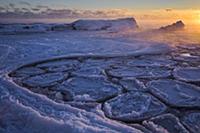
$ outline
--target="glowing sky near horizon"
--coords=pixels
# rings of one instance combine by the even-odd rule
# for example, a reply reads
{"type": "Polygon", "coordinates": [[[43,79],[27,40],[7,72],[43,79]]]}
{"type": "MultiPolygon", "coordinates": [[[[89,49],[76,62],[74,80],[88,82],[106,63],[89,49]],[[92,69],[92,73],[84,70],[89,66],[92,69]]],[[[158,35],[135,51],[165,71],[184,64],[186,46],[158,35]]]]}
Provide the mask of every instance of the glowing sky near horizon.
{"type": "Polygon", "coordinates": [[[138,0],[140,1],[136,0],[0,0],[0,5],[5,5],[9,3],[13,3],[19,5],[20,5],[21,2],[27,2],[33,5],[43,5],[51,7],[63,8],[64,7],[82,9],[108,9],[112,8],[113,9],[117,8],[130,9],[157,9],[166,8],[185,9],[199,9],[200,7],[200,0],[138,0]]]}
{"type": "Polygon", "coordinates": [[[79,0],[0,0],[0,13],[1,21],[7,22],[7,21],[11,22],[15,20],[24,22],[22,19],[37,19],[36,22],[44,21],[42,20],[47,19],[53,19],[59,22],[63,22],[67,21],[61,19],[68,19],[91,18],[102,18],[135,17],[138,21],[151,20],[156,21],[160,23],[165,24],[178,20],[182,20],[186,23],[191,23],[200,24],[200,0],[138,0],[79,0]]]}

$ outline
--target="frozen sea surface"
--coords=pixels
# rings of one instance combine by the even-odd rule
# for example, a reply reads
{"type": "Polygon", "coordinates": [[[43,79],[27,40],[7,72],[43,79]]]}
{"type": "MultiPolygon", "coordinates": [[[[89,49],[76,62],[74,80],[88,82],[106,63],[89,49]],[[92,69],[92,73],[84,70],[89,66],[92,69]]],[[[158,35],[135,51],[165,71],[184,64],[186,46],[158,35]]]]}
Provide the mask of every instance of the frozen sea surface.
{"type": "Polygon", "coordinates": [[[46,132],[51,133],[57,132],[61,133],[68,132],[83,132],[87,133],[99,132],[140,133],[144,132],[155,133],[171,133],[178,132],[185,133],[198,131],[199,123],[200,104],[199,97],[200,96],[199,77],[200,58],[199,45],[183,45],[173,46],[164,42],[160,43],[153,41],[146,41],[137,37],[135,31],[128,33],[123,32],[93,31],[81,31],[67,30],[69,31],[58,32],[38,33],[11,35],[0,35],[0,132],[5,133],[42,133],[46,132]]]}

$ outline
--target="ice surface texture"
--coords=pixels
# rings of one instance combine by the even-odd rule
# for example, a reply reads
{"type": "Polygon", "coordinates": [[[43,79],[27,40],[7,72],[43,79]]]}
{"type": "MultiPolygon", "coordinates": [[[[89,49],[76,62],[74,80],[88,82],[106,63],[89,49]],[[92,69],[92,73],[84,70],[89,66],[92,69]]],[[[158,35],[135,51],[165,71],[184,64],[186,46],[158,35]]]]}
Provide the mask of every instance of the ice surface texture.
{"type": "Polygon", "coordinates": [[[178,68],[174,70],[174,74],[175,78],[176,78],[183,81],[190,82],[200,82],[200,67],[189,67],[185,68],[178,68]]]}
{"type": "Polygon", "coordinates": [[[112,84],[109,82],[103,77],[96,77],[92,76],[94,77],[79,77],[71,78],[61,84],[61,86],[59,86],[63,88],[63,90],[66,90],[70,92],[74,95],[74,99],[77,101],[86,101],[84,102],[91,101],[103,101],[111,97],[118,95],[120,92],[120,87],[112,84]]]}
{"type": "Polygon", "coordinates": [[[109,75],[116,77],[128,77],[145,78],[162,78],[169,77],[171,74],[170,70],[168,68],[156,67],[118,67],[120,68],[112,69],[109,71],[108,70],[109,75]]]}
{"type": "Polygon", "coordinates": [[[140,121],[154,116],[162,113],[166,110],[166,106],[159,101],[151,95],[140,92],[132,92],[130,93],[124,94],[117,97],[106,102],[105,101],[104,108],[105,114],[110,118],[112,118],[118,120],[129,122],[140,121]]]}
{"type": "Polygon", "coordinates": [[[143,125],[146,125],[144,126],[152,131],[152,132],[157,133],[159,132],[164,133],[189,133],[186,128],[182,125],[179,119],[175,116],[171,114],[163,114],[165,115],[161,115],[153,118],[149,120],[143,122],[143,125]]]}
{"type": "Polygon", "coordinates": [[[182,117],[183,124],[193,133],[196,133],[200,132],[200,112],[190,112],[188,113],[182,117]]]}
{"type": "Polygon", "coordinates": [[[199,87],[178,81],[170,80],[159,80],[155,81],[151,81],[148,85],[149,89],[151,92],[152,93],[158,97],[166,103],[172,106],[177,107],[195,108],[200,108],[200,87],[199,87]]]}

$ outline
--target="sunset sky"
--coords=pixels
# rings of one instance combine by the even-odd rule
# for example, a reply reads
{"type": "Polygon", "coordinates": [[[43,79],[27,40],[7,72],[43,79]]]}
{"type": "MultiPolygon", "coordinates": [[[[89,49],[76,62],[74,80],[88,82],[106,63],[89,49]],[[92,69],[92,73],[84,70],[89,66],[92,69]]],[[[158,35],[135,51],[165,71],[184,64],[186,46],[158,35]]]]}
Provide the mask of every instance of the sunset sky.
{"type": "Polygon", "coordinates": [[[200,23],[200,0],[138,0],[79,0],[0,0],[0,14],[1,20],[6,19],[37,19],[41,20],[42,19],[55,19],[55,17],[58,22],[58,19],[65,19],[88,18],[107,18],[126,17],[130,17],[134,16],[139,20],[141,19],[154,20],[158,19],[162,21],[167,20],[175,20],[179,19],[190,22],[200,23]]]}
{"type": "Polygon", "coordinates": [[[1,4],[5,5],[10,3],[14,3],[21,6],[27,2],[33,5],[45,5],[51,7],[60,7],[62,8],[64,6],[71,8],[89,9],[93,9],[118,8],[139,9],[149,9],[172,8],[179,8],[183,9],[187,8],[191,9],[196,9],[200,8],[200,0],[138,0],[140,1],[136,0],[33,0],[0,0],[1,4]]]}

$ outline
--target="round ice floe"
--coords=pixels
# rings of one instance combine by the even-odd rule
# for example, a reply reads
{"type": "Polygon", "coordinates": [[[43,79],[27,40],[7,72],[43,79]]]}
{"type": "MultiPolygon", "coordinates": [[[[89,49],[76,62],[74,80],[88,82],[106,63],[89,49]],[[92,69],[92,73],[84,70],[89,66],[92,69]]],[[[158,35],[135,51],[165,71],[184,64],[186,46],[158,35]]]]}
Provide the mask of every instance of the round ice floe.
{"type": "Polygon", "coordinates": [[[139,130],[143,133],[154,133],[152,131],[139,124],[130,124],[131,127],[135,127],[134,128],[139,130]]]}
{"type": "Polygon", "coordinates": [[[117,95],[120,92],[121,88],[112,84],[105,79],[104,77],[100,77],[93,76],[91,77],[75,77],[68,80],[63,83],[60,87],[62,87],[62,90],[68,90],[69,92],[73,94],[75,102],[76,101],[93,102],[95,101],[100,102],[117,95]]]}
{"type": "Polygon", "coordinates": [[[120,60],[113,59],[107,60],[109,59],[95,59],[97,60],[93,59],[88,59],[84,61],[81,65],[82,68],[93,67],[97,67],[106,68],[111,65],[114,64],[119,64],[120,62],[120,60]]]}
{"type": "Polygon", "coordinates": [[[181,123],[179,119],[175,116],[171,114],[165,114],[163,115],[162,115],[152,118],[149,120],[144,121],[143,124],[144,125],[153,132],[157,132],[159,131],[163,133],[189,133],[184,127],[181,123]]]}
{"type": "Polygon", "coordinates": [[[24,84],[31,87],[47,87],[57,84],[57,82],[62,80],[66,78],[68,75],[69,74],[59,73],[46,73],[48,74],[44,74],[31,77],[24,80],[21,82],[24,84]]]}
{"type": "Polygon", "coordinates": [[[134,122],[135,121],[140,121],[151,117],[162,113],[166,110],[166,106],[155,98],[149,94],[140,92],[130,92],[132,93],[127,93],[114,98],[106,102],[105,103],[103,108],[106,116],[113,119],[130,122],[130,121],[134,122]]]}
{"type": "Polygon", "coordinates": [[[128,62],[127,64],[131,66],[153,66],[151,67],[156,66],[167,66],[169,67],[175,65],[176,63],[177,62],[173,61],[166,57],[157,57],[159,56],[153,57],[146,57],[145,55],[145,57],[134,59],[128,62]]]}
{"type": "Polygon", "coordinates": [[[145,91],[145,87],[144,84],[135,78],[124,78],[119,81],[119,82],[126,90],[131,91],[145,91]]]}
{"type": "Polygon", "coordinates": [[[179,107],[191,107],[189,108],[196,107],[200,108],[200,87],[177,81],[171,80],[156,80],[158,81],[153,81],[149,82],[147,86],[148,88],[151,92],[152,93],[161,99],[166,103],[172,106],[179,107]]]}
{"type": "Polygon", "coordinates": [[[104,69],[100,67],[90,67],[86,68],[82,68],[72,73],[75,75],[80,76],[99,76],[104,74],[104,69]]]}
{"type": "Polygon", "coordinates": [[[24,67],[26,68],[22,68],[18,70],[13,73],[15,77],[25,77],[23,78],[27,77],[37,75],[46,73],[45,72],[45,71],[39,68],[33,67],[24,67]]]}
{"type": "Polygon", "coordinates": [[[200,112],[193,112],[186,114],[182,119],[183,124],[189,129],[191,133],[200,133],[200,112]]]}
{"type": "Polygon", "coordinates": [[[128,77],[145,78],[162,78],[169,77],[171,75],[171,71],[169,69],[161,67],[117,67],[119,68],[112,69],[108,71],[108,74],[115,77],[123,77],[121,78],[128,77]]]}
{"type": "Polygon", "coordinates": [[[80,69],[79,69],[72,73],[79,76],[98,76],[102,75],[100,76],[104,75],[104,70],[108,68],[112,65],[115,64],[117,64],[122,63],[118,60],[114,60],[116,59],[110,60],[101,59],[95,60],[89,59],[87,60],[80,65],[80,69]]]}
{"type": "Polygon", "coordinates": [[[51,72],[60,72],[74,70],[78,67],[79,63],[77,60],[63,60],[65,59],[61,60],[51,61],[43,63],[37,65],[37,67],[45,69],[51,72]]]}
{"type": "Polygon", "coordinates": [[[196,55],[193,55],[189,53],[183,53],[179,54],[174,55],[174,57],[172,58],[178,62],[182,63],[186,63],[185,62],[190,64],[190,65],[194,64],[192,65],[198,65],[200,61],[200,56],[196,55]]]}
{"type": "Polygon", "coordinates": [[[173,73],[173,74],[176,79],[188,82],[200,82],[200,67],[189,67],[185,68],[176,68],[173,73]]]}

